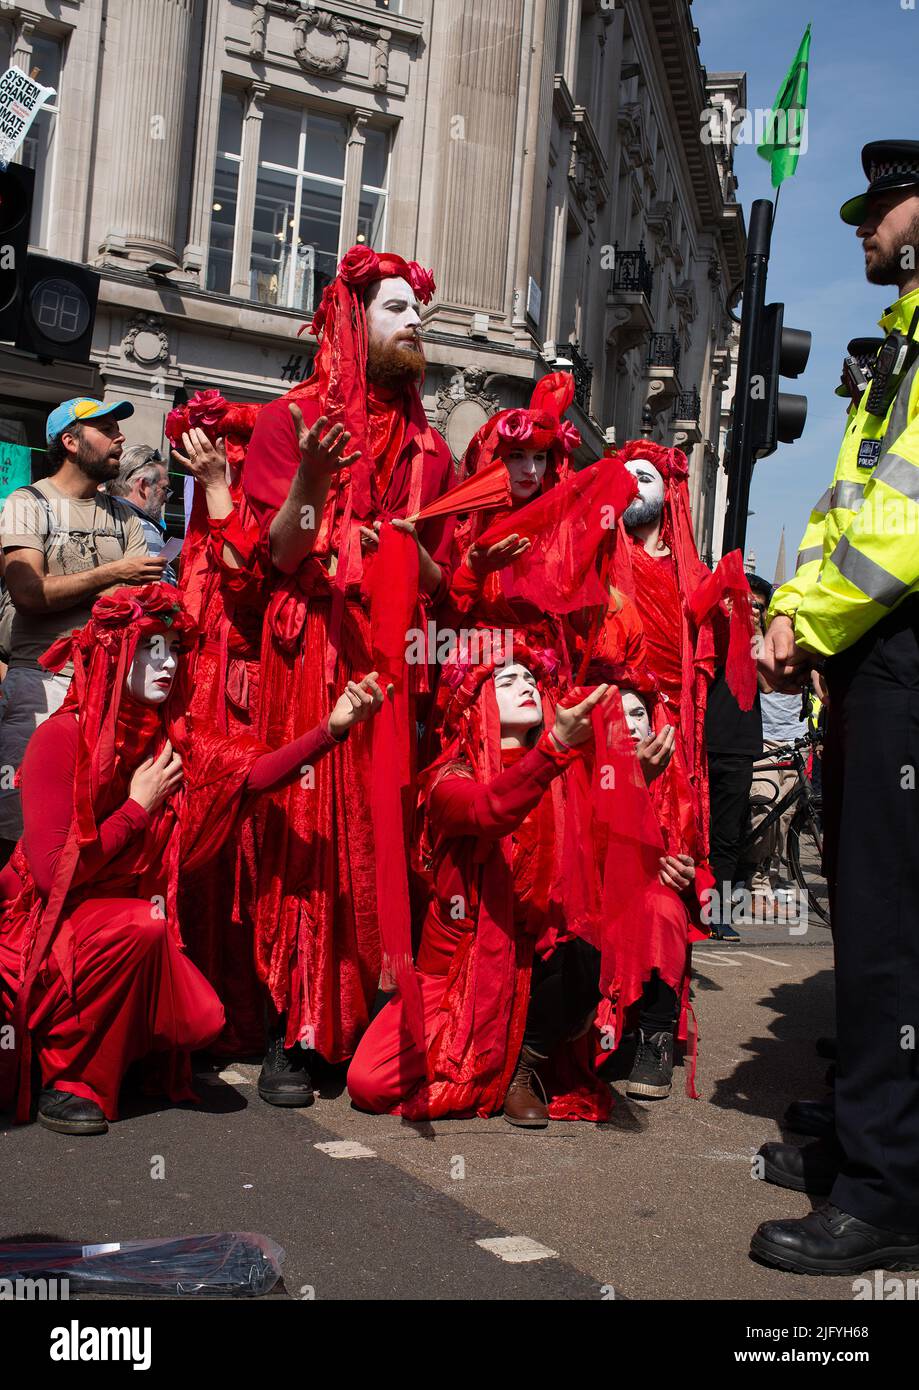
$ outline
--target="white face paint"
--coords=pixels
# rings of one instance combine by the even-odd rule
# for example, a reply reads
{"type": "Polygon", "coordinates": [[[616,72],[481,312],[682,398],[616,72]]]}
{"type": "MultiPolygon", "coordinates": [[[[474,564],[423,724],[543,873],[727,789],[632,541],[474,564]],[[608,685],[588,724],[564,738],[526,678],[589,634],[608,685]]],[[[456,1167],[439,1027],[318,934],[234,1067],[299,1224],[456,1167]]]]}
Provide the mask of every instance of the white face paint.
{"type": "Polygon", "coordinates": [[[168,697],[172,688],[177,668],[177,660],[173,650],[176,639],[169,634],[155,633],[139,642],[126,679],[126,689],[133,698],[140,702],[153,705],[163,703],[168,697]]]}
{"type": "Polygon", "coordinates": [[[419,303],[411,286],[402,278],[385,278],[375,286],[366,306],[366,314],[369,341],[377,348],[407,345],[421,352],[422,348],[419,331],[421,324],[419,303]]]}
{"type": "Polygon", "coordinates": [[[531,451],[520,449],[512,452],[505,457],[505,464],[510,478],[511,494],[514,501],[525,502],[536,496],[540,492],[548,461],[547,451],[531,451]]]}
{"type": "Polygon", "coordinates": [[[494,682],[502,733],[503,737],[526,733],[539,725],[542,720],[542,707],[535,676],[521,664],[511,664],[497,670],[494,677],[494,682]]]}
{"type": "Polygon", "coordinates": [[[621,695],[625,717],[633,742],[638,743],[650,736],[651,732],[650,720],[648,711],[641,697],[635,691],[622,691],[621,695]]]}
{"type": "Polygon", "coordinates": [[[629,460],[626,464],[626,469],[637,479],[639,490],[639,497],[633,500],[623,515],[623,522],[627,527],[655,521],[661,513],[664,499],[664,481],[658,469],[648,461],[640,458],[629,460]]]}

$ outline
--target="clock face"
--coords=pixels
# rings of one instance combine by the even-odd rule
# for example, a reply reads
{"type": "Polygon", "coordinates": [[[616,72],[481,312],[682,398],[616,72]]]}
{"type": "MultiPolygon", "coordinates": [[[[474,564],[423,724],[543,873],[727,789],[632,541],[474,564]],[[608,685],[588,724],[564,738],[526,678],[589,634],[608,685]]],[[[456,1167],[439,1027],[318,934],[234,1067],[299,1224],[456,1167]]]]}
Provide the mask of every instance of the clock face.
{"type": "Polygon", "coordinates": [[[47,338],[56,343],[70,343],[81,337],[89,325],[91,317],[91,307],[83,291],[74,282],[60,278],[48,278],[39,281],[32,290],[30,298],[33,317],[36,325],[47,338]]]}

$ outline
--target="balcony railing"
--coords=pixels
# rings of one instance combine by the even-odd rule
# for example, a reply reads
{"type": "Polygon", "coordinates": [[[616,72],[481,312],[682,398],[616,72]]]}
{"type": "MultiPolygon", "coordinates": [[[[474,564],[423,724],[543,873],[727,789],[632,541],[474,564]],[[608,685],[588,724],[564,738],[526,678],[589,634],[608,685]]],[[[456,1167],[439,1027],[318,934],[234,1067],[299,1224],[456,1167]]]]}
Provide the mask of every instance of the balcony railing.
{"type": "Polygon", "coordinates": [[[648,365],[652,367],[663,367],[678,370],[680,361],[680,346],[677,334],[673,333],[653,333],[650,338],[648,354],[648,365]]]}
{"type": "Polygon", "coordinates": [[[576,342],[570,341],[564,345],[564,350],[568,355],[573,365],[573,374],[575,385],[575,400],[585,414],[589,414],[593,371],[593,364],[581,354],[579,346],[576,342]]]}
{"type": "Polygon", "coordinates": [[[651,299],[653,283],[653,270],[645,252],[643,240],[637,250],[619,252],[618,242],[614,244],[614,260],[609,293],[638,292],[643,293],[647,299],[651,299]]]}
{"type": "Polygon", "coordinates": [[[689,391],[681,393],[677,396],[672,415],[675,420],[699,422],[701,410],[701,399],[698,391],[694,388],[689,391]]]}

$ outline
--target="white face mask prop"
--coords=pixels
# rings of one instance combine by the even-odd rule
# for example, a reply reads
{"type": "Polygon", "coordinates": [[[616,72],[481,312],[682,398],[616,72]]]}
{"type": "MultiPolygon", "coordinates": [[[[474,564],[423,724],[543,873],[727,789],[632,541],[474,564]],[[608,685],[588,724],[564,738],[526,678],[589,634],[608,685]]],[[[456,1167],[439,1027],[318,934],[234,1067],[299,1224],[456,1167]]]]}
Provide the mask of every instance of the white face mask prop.
{"type": "Polygon", "coordinates": [[[650,736],[651,732],[650,720],[647,708],[639,695],[632,691],[623,691],[621,695],[624,713],[632,740],[637,744],[650,736]]]}
{"type": "Polygon", "coordinates": [[[421,321],[418,302],[413,290],[404,278],[385,278],[372,288],[366,307],[369,347],[375,350],[410,347],[422,353],[420,333],[421,321]]]}
{"type": "Polygon", "coordinates": [[[639,488],[639,496],[635,498],[623,514],[623,523],[627,528],[656,522],[661,515],[664,499],[664,482],[661,474],[653,464],[643,459],[631,459],[624,466],[636,478],[639,488]]]}
{"type": "Polygon", "coordinates": [[[542,723],[542,706],[535,676],[521,664],[512,664],[497,670],[493,679],[501,726],[502,738],[518,736],[522,737],[542,723]]]}
{"type": "Polygon", "coordinates": [[[173,685],[177,668],[177,660],[174,652],[175,638],[167,634],[155,633],[139,642],[126,679],[126,689],[133,698],[142,703],[153,705],[162,704],[168,698],[173,685]]]}
{"type": "Polygon", "coordinates": [[[510,481],[512,499],[517,502],[525,502],[530,500],[540,492],[548,461],[548,454],[544,451],[529,451],[520,449],[506,455],[505,462],[510,481]]]}

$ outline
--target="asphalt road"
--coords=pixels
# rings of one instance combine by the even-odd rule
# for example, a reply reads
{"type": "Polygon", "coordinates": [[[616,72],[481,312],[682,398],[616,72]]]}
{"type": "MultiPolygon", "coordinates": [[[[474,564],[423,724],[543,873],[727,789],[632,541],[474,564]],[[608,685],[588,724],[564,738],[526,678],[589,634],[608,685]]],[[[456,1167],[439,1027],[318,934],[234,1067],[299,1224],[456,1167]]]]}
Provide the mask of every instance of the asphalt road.
{"type": "Polygon", "coordinates": [[[696,950],[695,1007],[700,1027],[699,1101],[687,1098],[679,1070],[674,1095],[666,1102],[630,1103],[619,1084],[613,1118],[605,1127],[557,1122],[539,1133],[514,1130],[500,1119],[407,1124],[396,1118],[364,1116],[352,1109],[339,1074],[326,1074],[317,1104],[305,1111],[276,1110],[259,1102],[254,1085],[258,1067],[241,1062],[198,1073],[203,1105],[159,1110],[135,1101],[105,1137],[73,1141],[33,1126],[0,1129],[0,1239],[76,1239],[85,1243],[230,1230],[263,1232],[286,1249],[280,1297],[327,1299],[852,1299],[851,1280],[784,1275],[754,1264],[747,1255],[749,1236],[762,1219],[806,1213],[810,1199],[771,1187],[751,1177],[751,1158],[762,1141],[782,1136],[781,1116],[790,1098],[822,1095],[825,1064],[815,1056],[813,1038],[832,1032],[832,955],[826,930],[811,928],[802,938],[774,923],[766,946],[750,930],[740,947],[707,944],[696,950]],[[350,1158],[317,1146],[354,1142],[365,1152],[350,1158]],[[529,1257],[511,1262],[505,1245],[480,1244],[520,1237],[509,1253],[529,1257]]]}

